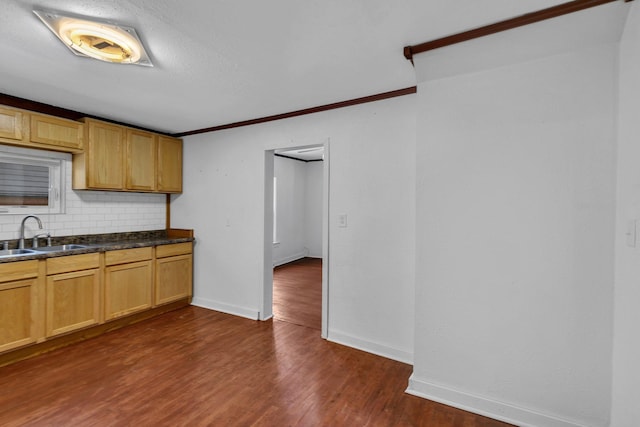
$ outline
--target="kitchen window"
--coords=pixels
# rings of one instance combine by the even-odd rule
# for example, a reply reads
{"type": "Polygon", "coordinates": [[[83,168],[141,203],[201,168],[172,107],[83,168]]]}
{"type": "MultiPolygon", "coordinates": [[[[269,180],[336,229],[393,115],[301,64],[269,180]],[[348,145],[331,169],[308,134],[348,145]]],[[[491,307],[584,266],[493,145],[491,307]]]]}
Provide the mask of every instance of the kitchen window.
{"type": "Polygon", "coordinates": [[[0,214],[52,214],[64,212],[64,206],[65,160],[70,160],[70,154],[5,146],[0,145],[0,214]]]}

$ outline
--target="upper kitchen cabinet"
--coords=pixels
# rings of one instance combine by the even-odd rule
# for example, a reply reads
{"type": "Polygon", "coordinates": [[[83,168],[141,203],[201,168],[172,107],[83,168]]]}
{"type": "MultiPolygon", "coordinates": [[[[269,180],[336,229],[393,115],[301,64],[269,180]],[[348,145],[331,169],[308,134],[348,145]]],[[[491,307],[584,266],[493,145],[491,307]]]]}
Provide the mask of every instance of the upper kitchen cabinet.
{"type": "Polygon", "coordinates": [[[0,107],[0,141],[5,141],[9,142],[22,141],[23,139],[26,118],[28,124],[28,117],[23,112],[13,109],[2,107],[0,107]]]}
{"type": "Polygon", "coordinates": [[[85,131],[86,141],[84,151],[73,156],[73,189],[120,190],[124,190],[124,155],[125,143],[124,138],[125,132],[123,127],[91,119],[85,119],[84,122],[86,127],[85,131]]]}
{"type": "Polygon", "coordinates": [[[157,188],[159,192],[168,193],[178,193],[182,192],[182,150],[183,152],[182,140],[159,135],[158,141],[157,160],[158,173],[157,176],[157,188]]]}
{"type": "Polygon", "coordinates": [[[142,191],[152,191],[156,190],[156,157],[158,141],[158,136],[149,132],[132,129],[126,129],[126,177],[125,182],[127,190],[142,191]]]}
{"type": "Polygon", "coordinates": [[[182,193],[182,140],[164,135],[90,118],[75,121],[11,107],[0,105],[0,144],[6,144],[73,153],[73,190],[99,190],[168,193],[182,193]]]}
{"type": "Polygon", "coordinates": [[[84,151],[73,156],[73,189],[88,189],[141,192],[178,193],[182,191],[182,140],[146,131],[91,119],[85,118],[85,138],[84,151]]]}
{"type": "Polygon", "coordinates": [[[65,151],[76,152],[82,150],[83,146],[83,125],[78,122],[45,115],[32,113],[30,116],[30,138],[31,142],[44,145],[52,149],[57,149],[65,151]]]}
{"type": "Polygon", "coordinates": [[[82,151],[83,146],[83,124],[75,121],[7,107],[0,106],[0,143],[43,149],[68,152],[73,153],[82,151]]]}

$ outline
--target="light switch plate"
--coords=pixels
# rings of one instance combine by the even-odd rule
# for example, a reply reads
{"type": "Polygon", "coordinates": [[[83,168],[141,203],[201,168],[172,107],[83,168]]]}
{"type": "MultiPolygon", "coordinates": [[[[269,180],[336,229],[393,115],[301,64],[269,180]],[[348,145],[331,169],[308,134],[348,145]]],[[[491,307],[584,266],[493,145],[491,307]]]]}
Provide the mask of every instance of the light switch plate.
{"type": "Polygon", "coordinates": [[[346,228],[347,226],[347,214],[339,214],[338,217],[338,227],[346,228]]]}

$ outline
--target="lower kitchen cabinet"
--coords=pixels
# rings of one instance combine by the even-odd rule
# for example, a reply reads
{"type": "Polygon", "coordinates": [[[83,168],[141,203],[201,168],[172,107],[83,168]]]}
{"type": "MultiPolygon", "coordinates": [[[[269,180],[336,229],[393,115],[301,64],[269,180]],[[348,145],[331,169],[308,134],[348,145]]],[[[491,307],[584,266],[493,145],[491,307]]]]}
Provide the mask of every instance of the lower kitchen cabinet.
{"type": "Polygon", "coordinates": [[[100,322],[100,283],[99,254],[87,254],[47,259],[46,308],[46,337],[54,336],[97,324],[100,322]]]}
{"type": "Polygon", "coordinates": [[[179,243],[177,244],[164,245],[156,247],[155,286],[155,304],[159,305],[192,296],[192,268],[193,262],[192,247],[192,243],[179,243]]]}
{"type": "Polygon", "coordinates": [[[38,338],[38,324],[42,318],[39,314],[38,291],[39,284],[38,273],[38,261],[28,261],[19,263],[11,263],[0,265],[0,352],[36,342],[38,338]]]}
{"type": "Polygon", "coordinates": [[[141,319],[189,304],[192,295],[193,273],[193,242],[178,243],[73,255],[55,256],[42,259],[0,263],[0,366],[8,361],[20,360],[30,347],[36,355],[51,343],[61,342],[68,343],[127,324],[128,319],[141,319]]]}
{"type": "Polygon", "coordinates": [[[105,256],[105,321],[148,309],[152,307],[153,272],[152,247],[142,248],[130,249],[107,252],[105,256]]]}

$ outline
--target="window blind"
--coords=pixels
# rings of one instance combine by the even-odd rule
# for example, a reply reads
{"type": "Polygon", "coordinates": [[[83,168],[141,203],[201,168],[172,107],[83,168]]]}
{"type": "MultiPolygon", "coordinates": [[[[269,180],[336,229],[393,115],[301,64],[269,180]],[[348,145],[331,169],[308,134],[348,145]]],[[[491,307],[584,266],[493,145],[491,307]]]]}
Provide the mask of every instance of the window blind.
{"type": "Polygon", "coordinates": [[[0,162],[0,205],[21,205],[40,206],[48,204],[49,190],[49,168],[45,166],[0,162]]]}

